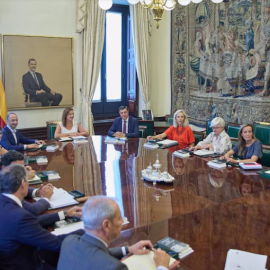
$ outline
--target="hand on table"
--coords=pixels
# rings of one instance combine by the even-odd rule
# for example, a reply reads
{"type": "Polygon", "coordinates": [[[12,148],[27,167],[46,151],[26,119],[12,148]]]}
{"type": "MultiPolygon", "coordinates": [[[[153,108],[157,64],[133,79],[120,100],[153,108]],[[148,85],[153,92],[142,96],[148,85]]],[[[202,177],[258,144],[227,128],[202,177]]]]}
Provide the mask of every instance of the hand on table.
{"type": "Polygon", "coordinates": [[[70,135],[68,136],[72,136],[72,137],[80,135],[77,133],[79,132],[73,132],[68,134],[70,135]]]}
{"type": "Polygon", "coordinates": [[[133,245],[128,247],[129,253],[138,255],[147,254],[151,251],[150,250],[146,248],[154,249],[153,248],[153,246],[151,242],[152,241],[146,240],[142,241],[140,241],[137,243],[133,245]]]}
{"type": "Polygon", "coordinates": [[[119,137],[117,138],[124,137],[125,137],[125,134],[121,132],[116,132],[112,135],[115,137],[119,137]]]}
{"type": "Polygon", "coordinates": [[[169,267],[170,257],[167,253],[159,248],[156,250],[157,249],[153,249],[154,253],[154,260],[157,267],[159,266],[163,266],[167,268],[169,267]]]}
{"type": "Polygon", "coordinates": [[[37,144],[28,144],[27,146],[26,144],[26,149],[30,149],[39,148],[39,145],[37,144]]]}
{"type": "Polygon", "coordinates": [[[155,136],[147,136],[147,140],[149,140],[147,141],[155,139],[155,136]]]}
{"type": "Polygon", "coordinates": [[[40,187],[37,191],[36,194],[37,197],[42,197],[46,198],[50,200],[53,194],[53,190],[54,188],[52,184],[48,184],[44,186],[42,183],[40,187]]]}
{"type": "Polygon", "coordinates": [[[77,206],[75,206],[71,208],[66,211],[68,217],[75,217],[73,216],[80,218],[82,217],[82,208],[77,206]]]}
{"type": "Polygon", "coordinates": [[[34,178],[36,173],[34,169],[33,171],[31,166],[25,166],[25,168],[27,172],[27,179],[33,179],[34,178]]]}

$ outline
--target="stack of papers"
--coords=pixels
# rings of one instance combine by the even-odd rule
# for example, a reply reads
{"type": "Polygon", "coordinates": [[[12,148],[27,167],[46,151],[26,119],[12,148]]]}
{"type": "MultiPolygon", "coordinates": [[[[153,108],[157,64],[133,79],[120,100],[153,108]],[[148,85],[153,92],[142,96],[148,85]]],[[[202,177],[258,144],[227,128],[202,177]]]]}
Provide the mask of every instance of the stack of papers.
{"type": "Polygon", "coordinates": [[[164,147],[170,147],[174,146],[179,145],[178,141],[170,140],[166,139],[166,140],[159,141],[157,142],[159,146],[164,147]]]}
{"type": "MultiPolygon", "coordinates": [[[[50,200],[50,207],[54,209],[71,205],[79,204],[78,201],[76,201],[72,195],[71,195],[66,191],[61,188],[58,188],[54,187],[54,192],[50,200]]],[[[36,200],[37,200],[41,199],[38,197],[33,198],[36,200]]]]}
{"type": "Polygon", "coordinates": [[[214,154],[214,151],[209,151],[211,150],[202,149],[204,150],[198,150],[193,153],[198,156],[203,156],[201,157],[210,155],[214,154]]]}
{"type": "Polygon", "coordinates": [[[267,256],[265,255],[261,255],[243,251],[232,249],[230,249],[227,254],[226,262],[224,270],[255,270],[253,269],[260,270],[266,270],[266,266],[267,256]]]}
{"type": "Polygon", "coordinates": [[[123,137],[119,138],[107,136],[104,142],[108,144],[125,144],[125,143],[128,139],[127,137],[123,137]]]}
{"type": "Polygon", "coordinates": [[[74,140],[70,137],[60,137],[59,142],[73,141],[74,140]]]}
{"type": "Polygon", "coordinates": [[[49,180],[54,180],[59,179],[61,178],[59,174],[56,171],[52,170],[50,171],[45,171],[37,172],[36,175],[40,178],[38,179],[49,180]]]}
{"type": "Polygon", "coordinates": [[[246,169],[250,170],[255,169],[262,169],[262,165],[258,163],[254,162],[246,162],[244,163],[239,163],[239,165],[242,169],[246,169]]]}
{"type": "Polygon", "coordinates": [[[48,162],[48,160],[46,156],[37,156],[36,159],[37,164],[40,165],[46,165],[48,162]]]}
{"type": "Polygon", "coordinates": [[[44,183],[40,180],[42,179],[36,175],[35,176],[35,177],[31,179],[28,179],[28,183],[31,185],[44,183]]]}
{"type": "Polygon", "coordinates": [[[155,149],[159,148],[159,145],[155,143],[152,143],[148,142],[143,145],[145,147],[143,148],[151,149],[155,149]]]}
{"type": "Polygon", "coordinates": [[[48,152],[54,152],[58,149],[58,145],[51,145],[47,147],[46,150],[48,152]]]}
{"type": "Polygon", "coordinates": [[[183,150],[179,150],[174,152],[173,151],[173,155],[178,156],[176,157],[186,158],[190,157],[190,153],[183,150]]]}
{"type": "Polygon", "coordinates": [[[194,251],[190,246],[189,244],[179,241],[170,237],[165,237],[167,238],[162,239],[157,242],[158,247],[167,252],[173,252],[178,253],[178,257],[181,259],[194,252],[194,251]]]}
{"type": "Polygon", "coordinates": [[[210,161],[207,163],[209,167],[216,168],[214,169],[219,169],[226,168],[226,163],[227,161],[225,160],[215,159],[211,161],[210,161]]]}
{"type": "MultiPolygon", "coordinates": [[[[61,228],[56,228],[52,233],[52,234],[57,235],[67,234],[80,229],[84,229],[83,221],[78,221],[80,222],[76,222],[71,224],[67,226],[65,226],[61,228]]],[[[124,221],[123,225],[125,225],[129,223],[129,222],[126,217],[124,217],[124,221]]]]}
{"type": "Polygon", "coordinates": [[[81,144],[88,143],[88,141],[87,137],[83,136],[77,136],[73,137],[70,137],[73,139],[73,143],[76,144],[81,144]]]}

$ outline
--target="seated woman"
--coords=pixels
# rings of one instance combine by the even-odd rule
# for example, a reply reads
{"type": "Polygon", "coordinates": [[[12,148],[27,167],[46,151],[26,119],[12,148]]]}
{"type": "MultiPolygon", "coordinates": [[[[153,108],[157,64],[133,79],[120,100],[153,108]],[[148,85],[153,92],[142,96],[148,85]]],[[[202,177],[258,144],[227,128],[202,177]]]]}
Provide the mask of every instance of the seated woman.
{"type": "Polygon", "coordinates": [[[244,124],[239,131],[238,136],[238,144],[234,146],[234,148],[225,154],[224,158],[233,163],[246,162],[259,162],[262,157],[262,146],[261,142],[256,139],[253,132],[253,126],[249,124],[244,124]],[[240,160],[236,160],[230,157],[233,155],[235,155],[239,156],[240,160]]]}
{"type": "Polygon", "coordinates": [[[76,121],[72,120],[74,119],[74,112],[72,108],[65,108],[64,112],[63,110],[62,121],[58,123],[54,135],[55,139],[57,139],[61,137],[78,136],[89,136],[88,132],[79,124],[76,121]]]}
{"type": "Polygon", "coordinates": [[[187,147],[193,147],[194,145],[195,139],[193,133],[193,132],[189,126],[188,127],[189,123],[187,116],[183,110],[177,110],[174,115],[173,121],[173,125],[168,128],[164,133],[154,136],[148,136],[147,139],[156,139],[163,138],[167,137],[169,140],[173,140],[178,141],[180,148],[183,149],[187,147]]]}
{"type": "Polygon", "coordinates": [[[198,143],[194,149],[196,150],[203,149],[210,149],[210,150],[215,152],[216,153],[223,154],[228,152],[232,147],[232,146],[230,138],[224,129],[225,127],[225,121],[220,117],[215,117],[211,122],[211,127],[213,130],[204,140],[198,143]]]}

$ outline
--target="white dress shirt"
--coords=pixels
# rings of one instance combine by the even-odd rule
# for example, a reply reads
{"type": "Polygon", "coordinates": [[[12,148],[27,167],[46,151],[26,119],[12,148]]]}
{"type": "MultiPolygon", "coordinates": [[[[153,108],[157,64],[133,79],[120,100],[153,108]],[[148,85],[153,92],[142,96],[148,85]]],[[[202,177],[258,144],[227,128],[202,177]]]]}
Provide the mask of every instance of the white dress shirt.
{"type": "Polygon", "coordinates": [[[35,83],[36,81],[38,85],[40,88],[40,85],[37,77],[35,72],[30,71],[31,74],[35,81],[35,83]]]}
{"type": "Polygon", "coordinates": [[[214,152],[217,153],[221,154],[226,153],[230,150],[231,150],[232,146],[230,138],[224,129],[218,136],[215,136],[213,131],[202,141],[197,144],[200,146],[207,144],[212,144],[214,148],[214,152]]]}
{"type": "Polygon", "coordinates": [[[1,194],[13,200],[14,201],[22,208],[22,203],[19,198],[12,194],[9,194],[3,193],[1,194]]]}
{"type": "Polygon", "coordinates": [[[122,119],[122,133],[126,134],[127,132],[128,134],[128,125],[129,117],[125,120],[122,119]],[[124,125],[124,121],[126,121],[126,132],[123,132],[124,125]]]}

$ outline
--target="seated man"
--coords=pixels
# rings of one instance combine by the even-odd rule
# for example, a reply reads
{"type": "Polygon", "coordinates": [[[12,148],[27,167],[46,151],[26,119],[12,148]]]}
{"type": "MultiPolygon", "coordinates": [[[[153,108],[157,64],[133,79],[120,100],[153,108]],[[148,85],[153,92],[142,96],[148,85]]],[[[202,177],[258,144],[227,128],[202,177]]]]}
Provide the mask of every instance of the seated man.
{"type": "MultiPolygon", "coordinates": [[[[76,269],[85,270],[91,269],[92,270],[128,270],[127,266],[119,261],[124,256],[130,253],[139,255],[151,252],[144,247],[147,247],[152,249],[153,247],[150,241],[141,241],[132,246],[119,248],[112,248],[108,249],[109,243],[120,235],[123,222],[120,210],[117,204],[113,199],[103,196],[93,196],[85,204],[83,208],[83,220],[86,233],[82,236],[71,236],[66,239],[65,240],[62,245],[57,269],[60,270],[76,269]]],[[[168,268],[170,256],[159,248],[158,250],[154,250],[155,254],[154,259],[159,270],[164,270],[168,268]]]]}
{"type": "Polygon", "coordinates": [[[135,118],[129,115],[129,111],[127,107],[125,106],[121,106],[120,105],[119,110],[120,117],[118,117],[114,120],[113,124],[109,130],[108,133],[109,136],[120,137],[139,137],[139,131],[138,120],[135,118]]]}
{"type": "Polygon", "coordinates": [[[2,129],[2,133],[1,144],[6,150],[13,150],[22,151],[28,149],[35,148],[39,148],[40,143],[41,144],[45,144],[45,142],[41,140],[29,139],[24,136],[18,131],[17,132],[16,128],[18,125],[18,118],[16,114],[14,113],[8,113],[7,118],[7,125],[2,129]]]}
{"type": "MultiPolygon", "coordinates": [[[[37,189],[32,188],[28,187],[28,193],[26,198],[31,199],[38,197],[43,197],[35,203],[29,203],[23,199],[22,202],[23,208],[25,209],[37,217],[39,222],[41,226],[46,227],[60,220],[64,220],[67,217],[72,217],[76,215],[76,211],[77,207],[74,207],[68,210],[54,213],[37,216],[46,210],[50,207],[49,201],[53,194],[53,185],[47,184],[46,186],[42,185],[37,189]]],[[[8,166],[12,164],[17,164],[24,165],[24,155],[14,150],[9,150],[2,158],[0,164],[0,170],[4,169],[7,165],[8,166]]],[[[29,180],[29,173],[35,174],[35,171],[32,170],[30,166],[25,166],[28,173],[27,177],[29,180]]]]}
{"type": "Polygon", "coordinates": [[[49,101],[53,101],[52,102],[51,106],[58,106],[62,99],[62,95],[57,93],[53,91],[44,83],[43,78],[41,74],[36,72],[35,71],[37,67],[37,61],[34,59],[29,59],[28,63],[29,71],[25,74],[24,74],[22,78],[24,91],[26,94],[30,94],[30,102],[40,101],[42,106],[49,106],[49,101]]]}
{"type": "MultiPolygon", "coordinates": [[[[41,227],[36,217],[22,207],[22,201],[25,196],[27,196],[28,188],[27,174],[25,169],[22,165],[14,164],[3,169],[0,173],[0,189],[1,193],[0,198],[0,270],[6,270],[25,269],[29,270],[46,269],[50,269],[47,262],[40,256],[39,249],[50,251],[59,252],[63,239],[68,235],[55,236],[48,231],[41,227]]],[[[83,230],[79,230],[72,233],[81,235],[85,232],[83,230]]]]}

